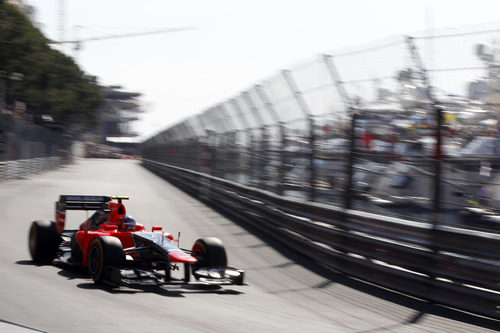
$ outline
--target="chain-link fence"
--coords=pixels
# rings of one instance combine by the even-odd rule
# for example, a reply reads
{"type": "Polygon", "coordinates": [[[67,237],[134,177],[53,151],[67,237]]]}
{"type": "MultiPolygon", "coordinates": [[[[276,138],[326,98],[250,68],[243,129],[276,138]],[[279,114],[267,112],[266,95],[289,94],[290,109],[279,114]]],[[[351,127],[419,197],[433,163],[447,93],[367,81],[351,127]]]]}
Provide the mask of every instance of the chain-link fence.
{"type": "Polygon", "coordinates": [[[500,142],[498,136],[498,108],[500,100],[500,70],[497,45],[500,29],[498,25],[474,29],[437,32],[432,36],[401,37],[364,47],[324,55],[283,71],[239,94],[154,136],[143,144],[143,158],[194,170],[271,191],[281,195],[414,220],[500,231],[500,142]]]}
{"type": "Polygon", "coordinates": [[[45,170],[50,169],[69,162],[71,158],[71,140],[59,131],[56,131],[18,119],[6,114],[0,114],[0,180],[21,178],[33,173],[39,173],[45,170]]]}

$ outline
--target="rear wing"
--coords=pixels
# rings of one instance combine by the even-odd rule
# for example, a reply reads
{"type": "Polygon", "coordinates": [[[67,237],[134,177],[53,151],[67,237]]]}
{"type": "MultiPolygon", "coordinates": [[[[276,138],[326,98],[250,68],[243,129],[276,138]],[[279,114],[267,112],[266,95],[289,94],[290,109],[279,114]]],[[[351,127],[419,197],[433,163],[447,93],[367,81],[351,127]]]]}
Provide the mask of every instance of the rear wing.
{"type": "Polygon", "coordinates": [[[78,195],[60,195],[59,200],[55,205],[55,216],[57,228],[59,232],[63,232],[65,223],[65,214],[66,210],[95,210],[104,209],[107,207],[107,203],[115,198],[120,203],[124,200],[129,198],[125,196],[100,196],[78,195]]]}
{"type": "Polygon", "coordinates": [[[75,210],[97,210],[103,207],[103,205],[111,200],[111,197],[107,196],[94,196],[72,195],[61,195],[58,202],[56,202],[56,211],[75,210]]]}

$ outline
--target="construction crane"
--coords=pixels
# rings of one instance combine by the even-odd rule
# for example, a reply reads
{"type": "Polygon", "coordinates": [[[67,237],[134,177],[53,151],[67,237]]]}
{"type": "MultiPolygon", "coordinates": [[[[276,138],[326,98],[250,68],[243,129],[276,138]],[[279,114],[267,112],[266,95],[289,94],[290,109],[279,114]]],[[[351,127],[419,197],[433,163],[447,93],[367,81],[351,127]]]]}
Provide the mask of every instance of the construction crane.
{"type": "MultiPolygon", "coordinates": [[[[66,7],[65,0],[59,0],[57,8],[57,15],[59,19],[58,25],[59,35],[59,41],[55,41],[49,40],[49,44],[61,45],[70,44],[74,44],[74,51],[80,51],[82,43],[92,41],[118,38],[122,38],[140,36],[157,34],[166,33],[189,30],[194,30],[197,28],[191,27],[167,28],[157,30],[138,32],[133,33],[115,34],[110,35],[106,36],[85,38],[86,39],[65,40],[65,27],[66,7]]],[[[76,53],[75,56],[76,59],[76,53]]]]}
{"type": "Polygon", "coordinates": [[[106,36],[97,37],[93,37],[75,40],[69,40],[55,41],[51,40],[47,43],[52,44],[60,45],[63,44],[73,44],[76,51],[81,48],[82,43],[92,41],[121,38],[133,37],[140,36],[158,34],[174,32],[190,30],[195,30],[195,27],[180,27],[178,28],[167,28],[156,30],[139,32],[120,34],[114,34],[106,36]]]}

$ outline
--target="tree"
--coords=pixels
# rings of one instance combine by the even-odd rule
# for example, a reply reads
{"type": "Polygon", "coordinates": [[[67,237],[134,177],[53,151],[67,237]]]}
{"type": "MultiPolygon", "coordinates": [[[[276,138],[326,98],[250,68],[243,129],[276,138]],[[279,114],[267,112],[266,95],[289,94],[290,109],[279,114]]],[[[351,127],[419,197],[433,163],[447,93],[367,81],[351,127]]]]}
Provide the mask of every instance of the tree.
{"type": "Polygon", "coordinates": [[[26,104],[27,112],[32,113],[36,119],[44,115],[50,115],[67,129],[72,123],[90,129],[96,125],[98,109],[103,100],[99,86],[95,77],[85,74],[75,63],[71,58],[48,46],[48,41],[39,30],[34,27],[26,16],[18,11],[14,6],[7,4],[0,4],[0,73],[4,74],[0,80],[5,88],[5,99],[8,104],[12,104],[16,101],[21,101],[26,104]],[[10,78],[12,73],[22,73],[22,80],[15,81],[10,78]]]}

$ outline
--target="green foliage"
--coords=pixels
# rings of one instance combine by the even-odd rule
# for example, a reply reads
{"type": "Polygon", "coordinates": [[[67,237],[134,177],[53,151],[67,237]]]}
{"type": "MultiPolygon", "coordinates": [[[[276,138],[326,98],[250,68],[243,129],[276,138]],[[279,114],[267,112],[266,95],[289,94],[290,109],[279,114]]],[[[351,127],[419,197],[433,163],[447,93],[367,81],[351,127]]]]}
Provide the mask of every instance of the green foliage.
{"type": "Polygon", "coordinates": [[[6,4],[0,4],[0,87],[6,87],[5,95],[7,103],[12,103],[17,100],[26,103],[27,108],[35,117],[45,114],[51,115],[55,120],[61,122],[65,127],[71,124],[78,124],[89,129],[96,125],[97,113],[103,98],[95,77],[88,76],[77,66],[71,58],[48,46],[48,41],[39,30],[34,27],[29,20],[13,6],[6,4]],[[19,73],[24,74],[22,80],[14,80],[10,79],[10,73],[19,73]]]}

